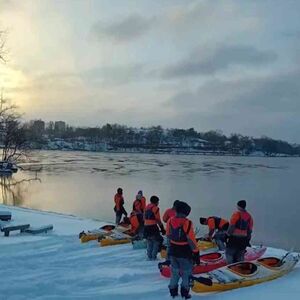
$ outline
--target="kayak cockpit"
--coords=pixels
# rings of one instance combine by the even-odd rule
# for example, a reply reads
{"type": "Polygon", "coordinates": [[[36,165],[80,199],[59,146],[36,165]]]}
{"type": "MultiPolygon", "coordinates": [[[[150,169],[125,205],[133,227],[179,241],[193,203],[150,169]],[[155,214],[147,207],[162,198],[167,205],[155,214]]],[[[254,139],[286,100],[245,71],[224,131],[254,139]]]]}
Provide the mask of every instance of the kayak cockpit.
{"type": "Polygon", "coordinates": [[[257,271],[258,268],[257,267],[254,263],[248,262],[241,262],[228,266],[228,269],[237,274],[241,276],[250,276],[254,275],[257,271]]]}
{"type": "Polygon", "coordinates": [[[265,257],[267,258],[262,258],[257,260],[258,263],[266,267],[271,268],[276,268],[281,267],[282,263],[282,260],[278,259],[280,258],[272,257],[265,257]]]}

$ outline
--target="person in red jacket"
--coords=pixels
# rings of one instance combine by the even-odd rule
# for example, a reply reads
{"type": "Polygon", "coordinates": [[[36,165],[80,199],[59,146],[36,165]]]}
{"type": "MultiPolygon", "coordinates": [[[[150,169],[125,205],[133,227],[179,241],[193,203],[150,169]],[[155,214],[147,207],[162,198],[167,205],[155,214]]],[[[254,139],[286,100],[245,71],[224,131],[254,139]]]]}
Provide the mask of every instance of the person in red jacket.
{"type": "Polygon", "coordinates": [[[237,211],[232,214],[230,221],[229,227],[227,232],[228,238],[225,252],[226,258],[227,263],[229,264],[241,261],[244,261],[244,256],[246,248],[250,243],[253,227],[253,220],[251,215],[246,209],[246,200],[241,200],[237,202],[237,211]]]}
{"type": "Polygon", "coordinates": [[[159,203],[159,198],[156,196],[151,196],[150,200],[150,204],[147,205],[145,210],[144,217],[144,236],[147,240],[147,255],[149,260],[156,260],[157,256],[163,241],[161,234],[164,235],[165,231],[164,227],[161,221],[159,209],[158,205],[159,203]]]}
{"type": "Polygon", "coordinates": [[[204,236],[209,240],[210,240],[214,239],[218,247],[221,251],[225,250],[225,244],[227,236],[226,232],[227,232],[229,226],[229,222],[226,220],[219,217],[213,216],[207,217],[209,218],[200,217],[200,224],[208,226],[209,230],[208,234],[204,236]]]}
{"type": "Polygon", "coordinates": [[[168,208],[165,212],[162,218],[165,223],[167,223],[167,222],[169,219],[170,218],[175,216],[176,214],[176,204],[180,202],[179,200],[175,200],[173,204],[172,208],[168,208]]]}
{"type": "Polygon", "coordinates": [[[196,240],[192,221],[187,218],[192,208],[185,202],[179,201],[176,205],[176,216],[169,219],[167,223],[167,227],[166,232],[169,244],[169,256],[171,263],[171,277],[169,287],[170,294],[174,299],[178,294],[178,284],[180,277],[182,278],[181,287],[181,296],[186,299],[192,298],[189,292],[189,279],[192,274],[193,262],[200,265],[200,258],[196,240]]]}
{"type": "Polygon", "coordinates": [[[120,222],[123,214],[127,217],[127,213],[124,207],[124,203],[123,192],[122,188],[118,188],[117,191],[117,192],[114,197],[114,202],[115,204],[114,209],[116,216],[116,223],[118,226],[120,222]]]}

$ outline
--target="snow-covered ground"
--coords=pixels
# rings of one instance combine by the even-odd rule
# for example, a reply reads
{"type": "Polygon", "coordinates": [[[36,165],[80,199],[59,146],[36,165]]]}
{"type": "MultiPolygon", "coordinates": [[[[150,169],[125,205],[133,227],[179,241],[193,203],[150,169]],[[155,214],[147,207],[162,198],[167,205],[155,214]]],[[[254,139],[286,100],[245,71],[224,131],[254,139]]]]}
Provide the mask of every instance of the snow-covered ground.
{"type": "MultiPolygon", "coordinates": [[[[9,237],[0,236],[0,268],[1,272],[0,287],[0,299],[107,299],[111,300],[116,299],[128,300],[133,299],[170,299],[168,292],[168,280],[161,277],[156,263],[146,260],[145,250],[133,250],[131,244],[101,248],[95,240],[85,244],[81,244],[78,238],[78,233],[84,230],[99,228],[104,222],[80,218],[71,216],[0,205],[0,211],[11,211],[13,219],[12,223],[19,224],[24,224],[28,223],[32,226],[40,226],[50,224],[55,225],[52,233],[36,235],[21,234],[13,231],[9,237]]],[[[287,275],[276,280],[255,286],[217,294],[203,295],[192,293],[194,300],[202,297],[213,300],[222,299],[234,300],[285,299],[300,299],[300,266],[299,262],[295,269],[287,275]]],[[[283,250],[269,248],[266,254],[282,254],[283,250]]]]}

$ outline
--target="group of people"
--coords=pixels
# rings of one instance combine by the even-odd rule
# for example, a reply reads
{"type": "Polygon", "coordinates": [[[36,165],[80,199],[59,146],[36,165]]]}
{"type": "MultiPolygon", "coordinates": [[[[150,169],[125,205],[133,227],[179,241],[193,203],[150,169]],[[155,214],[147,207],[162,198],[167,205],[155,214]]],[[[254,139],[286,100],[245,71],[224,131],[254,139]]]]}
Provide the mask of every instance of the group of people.
{"type": "MultiPolygon", "coordinates": [[[[159,206],[159,198],[156,196],[151,196],[149,204],[146,204],[146,199],[143,195],[143,191],[139,191],[136,196],[129,219],[131,226],[132,233],[138,237],[147,239],[147,255],[149,260],[155,260],[163,242],[163,235],[167,235],[167,259],[170,263],[171,267],[171,277],[169,285],[170,296],[175,297],[178,295],[178,285],[180,278],[182,279],[180,293],[183,298],[188,299],[192,296],[189,293],[192,270],[194,264],[200,264],[200,256],[193,223],[188,217],[191,211],[191,207],[185,202],[177,200],[173,202],[173,206],[165,211],[161,220],[159,206]],[[166,223],[166,227],[162,223],[166,223]]],[[[251,215],[246,209],[246,200],[241,200],[237,202],[237,209],[232,215],[229,221],[220,217],[212,216],[205,218],[200,216],[200,225],[207,225],[209,230],[205,237],[206,239],[215,241],[220,250],[225,250],[226,259],[228,264],[244,260],[244,256],[246,248],[250,243],[253,226],[253,220],[251,215]]],[[[116,224],[120,224],[123,214],[127,219],[127,213],[124,206],[123,190],[119,188],[114,198],[115,204],[116,224]]]]}

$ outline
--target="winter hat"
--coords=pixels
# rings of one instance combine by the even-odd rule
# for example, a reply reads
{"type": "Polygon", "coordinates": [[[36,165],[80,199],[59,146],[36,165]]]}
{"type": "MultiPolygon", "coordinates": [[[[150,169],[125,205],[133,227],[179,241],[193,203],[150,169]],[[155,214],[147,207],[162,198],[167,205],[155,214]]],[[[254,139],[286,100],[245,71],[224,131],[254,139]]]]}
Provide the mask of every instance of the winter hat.
{"type": "Polygon", "coordinates": [[[138,195],[139,195],[143,196],[143,192],[144,191],[140,190],[138,191],[138,195]]]}
{"type": "Polygon", "coordinates": [[[117,193],[122,193],[123,191],[123,189],[122,188],[118,188],[117,191],[117,193]]]}
{"type": "Polygon", "coordinates": [[[175,211],[176,209],[176,213],[186,215],[184,216],[188,216],[191,210],[191,208],[186,202],[180,201],[176,204],[175,211]]]}
{"type": "Polygon", "coordinates": [[[177,209],[176,208],[177,204],[181,202],[179,200],[175,200],[173,204],[173,208],[177,209]]]}
{"type": "Polygon", "coordinates": [[[207,218],[201,217],[200,216],[199,222],[200,220],[200,224],[205,225],[206,225],[207,218]]]}
{"type": "Polygon", "coordinates": [[[151,196],[150,201],[151,203],[156,204],[159,202],[159,198],[158,197],[154,195],[155,196],[151,196]]]}
{"type": "Polygon", "coordinates": [[[247,208],[246,207],[246,201],[245,200],[241,200],[237,202],[237,206],[243,209],[247,208]]]}

